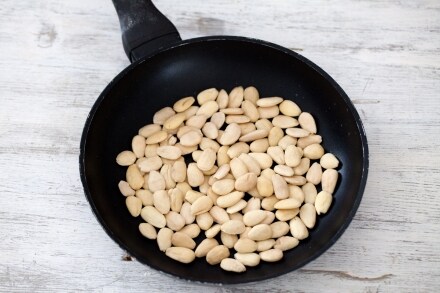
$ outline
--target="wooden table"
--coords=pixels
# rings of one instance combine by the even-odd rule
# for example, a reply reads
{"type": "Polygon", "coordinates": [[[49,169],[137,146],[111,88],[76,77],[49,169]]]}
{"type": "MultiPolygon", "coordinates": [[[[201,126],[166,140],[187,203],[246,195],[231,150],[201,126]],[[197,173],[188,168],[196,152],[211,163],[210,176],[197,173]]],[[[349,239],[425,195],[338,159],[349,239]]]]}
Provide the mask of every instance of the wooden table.
{"type": "Polygon", "coordinates": [[[290,292],[435,292],[440,286],[440,1],[355,0],[315,1],[236,1],[156,0],[156,4],[175,24],[184,38],[218,34],[241,35],[267,40],[291,48],[318,64],[338,81],[352,99],[365,125],[370,148],[370,173],[364,197],[353,222],[337,243],[319,258],[301,269],[278,278],[254,284],[227,286],[202,285],[166,276],[135,261],[126,261],[125,253],[105,233],[95,218],[84,196],[78,170],[79,142],[84,122],[95,99],[110,80],[129,63],[122,49],[118,21],[111,1],[3,0],[0,11],[0,292],[47,292],[63,291],[148,292],[290,292]]]}

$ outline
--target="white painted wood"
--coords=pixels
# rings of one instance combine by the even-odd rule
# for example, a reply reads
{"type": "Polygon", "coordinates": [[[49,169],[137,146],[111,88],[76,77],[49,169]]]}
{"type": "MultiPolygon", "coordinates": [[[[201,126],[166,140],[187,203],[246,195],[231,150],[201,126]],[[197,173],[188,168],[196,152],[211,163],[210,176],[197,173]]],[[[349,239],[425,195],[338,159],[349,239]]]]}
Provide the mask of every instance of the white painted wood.
{"type": "Polygon", "coordinates": [[[236,1],[156,0],[157,5],[176,25],[184,38],[216,34],[242,35],[272,41],[297,51],[318,64],[335,78],[353,100],[364,122],[370,147],[370,173],[365,195],[355,219],[342,237],[328,252],[298,271],[261,283],[222,287],[196,284],[168,277],[135,261],[123,261],[124,252],[104,233],[84,198],[78,170],[79,141],[83,124],[95,99],[112,77],[129,64],[122,49],[118,21],[110,1],[2,0],[0,11],[0,292],[54,292],[58,291],[117,292],[145,291],[150,292],[234,292],[289,292],[433,292],[440,287],[440,151],[440,1],[321,0],[311,1],[236,1]]]}

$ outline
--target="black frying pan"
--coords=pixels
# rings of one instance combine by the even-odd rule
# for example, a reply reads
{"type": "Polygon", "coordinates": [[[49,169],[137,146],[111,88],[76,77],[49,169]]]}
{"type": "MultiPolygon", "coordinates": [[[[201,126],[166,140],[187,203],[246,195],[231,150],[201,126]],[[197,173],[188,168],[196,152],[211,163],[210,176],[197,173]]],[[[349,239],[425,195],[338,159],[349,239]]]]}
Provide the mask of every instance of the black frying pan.
{"type": "Polygon", "coordinates": [[[120,20],[124,48],[132,63],[107,86],[95,103],[86,122],[81,140],[80,173],[86,196],[97,218],[110,237],[139,261],[161,271],[186,279],[218,283],[236,283],[256,281],[278,276],[296,269],[316,258],[330,247],[341,235],[352,219],[360,203],[366,182],[368,167],[368,151],[365,133],[358,114],[347,96],[335,81],[319,67],[300,55],[285,48],[263,41],[241,37],[213,36],[182,41],[175,27],[148,0],[113,0],[120,20]],[[143,125],[152,122],[153,114],[163,107],[172,105],[177,99],[186,96],[194,96],[201,90],[212,87],[229,90],[238,85],[247,86],[254,85],[260,92],[260,96],[279,96],[293,100],[305,111],[311,112],[317,121],[319,134],[323,136],[323,147],[334,154],[341,160],[340,177],[332,206],[327,214],[319,217],[315,228],[311,231],[310,236],[294,249],[285,253],[284,259],[277,263],[262,263],[242,274],[229,273],[221,270],[219,266],[211,266],[202,258],[190,264],[182,264],[170,259],[158,249],[156,242],[145,238],[137,231],[141,218],[133,218],[127,211],[124,198],[119,192],[117,185],[125,176],[125,168],[117,166],[115,159],[119,152],[130,148],[132,138],[143,125]]]}

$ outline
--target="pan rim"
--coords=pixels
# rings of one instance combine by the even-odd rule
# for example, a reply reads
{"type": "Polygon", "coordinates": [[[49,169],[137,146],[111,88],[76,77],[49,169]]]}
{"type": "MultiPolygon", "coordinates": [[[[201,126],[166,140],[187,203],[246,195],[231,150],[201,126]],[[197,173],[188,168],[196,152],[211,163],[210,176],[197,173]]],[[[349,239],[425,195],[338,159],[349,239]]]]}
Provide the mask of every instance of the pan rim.
{"type": "Polygon", "coordinates": [[[160,48],[151,54],[144,57],[129,65],[114,78],[108,84],[95,101],[87,117],[80,140],[79,168],[81,180],[86,198],[90,205],[94,215],[108,236],[124,250],[128,252],[140,262],[163,273],[182,279],[211,284],[235,284],[257,282],[280,276],[296,270],[304,266],[317,258],[330,248],[340,238],[352,221],[358,209],[364,193],[368,175],[369,163],[369,153],[367,140],[365,130],[359,114],[348,96],[335,80],[320,67],[305,57],[289,49],[273,43],[253,38],[234,36],[219,35],[189,39],[177,43],[167,47],[160,48]],[[304,63],[328,82],[337,91],[339,95],[344,101],[348,109],[353,116],[359,133],[359,137],[361,141],[363,158],[361,176],[355,200],[349,213],[343,223],[329,241],[304,261],[275,273],[265,275],[252,278],[244,278],[238,281],[233,280],[229,281],[218,282],[209,280],[201,281],[196,278],[187,277],[183,277],[143,261],[130,251],[130,249],[123,242],[108,226],[94,202],[88,186],[85,169],[85,156],[87,141],[87,137],[95,115],[99,108],[101,103],[117,83],[136,67],[152,58],[157,54],[180,47],[196,43],[210,42],[211,41],[235,41],[255,44],[268,47],[276,50],[295,58],[304,63]]]}

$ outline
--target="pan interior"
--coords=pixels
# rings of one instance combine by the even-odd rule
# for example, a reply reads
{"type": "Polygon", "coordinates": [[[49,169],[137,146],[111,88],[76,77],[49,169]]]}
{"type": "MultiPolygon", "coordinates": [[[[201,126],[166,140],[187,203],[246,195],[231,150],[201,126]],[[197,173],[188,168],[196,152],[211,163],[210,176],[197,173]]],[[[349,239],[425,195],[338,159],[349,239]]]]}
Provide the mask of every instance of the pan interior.
{"type": "Polygon", "coordinates": [[[357,113],[341,89],[323,72],[305,59],[290,51],[253,40],[235,38],[225,39],[212,38],[190,41],[157,54],[151,58],[132,66],[119,75],[106,89],[97,102],[85,127],[82,145],[81,170],[87,196],[98,219],[111,237],[138,260],[164,272],[184,278],[206,282],[225,283],[236,283],[260,280],[279,275],[300,267],[320,254],[333,244],[348,224],[357,208],[365,185],[367,160],[365,138],[357,113]],[[284,259],[277,263],[262,263],[257,267],[251,268],[244,274],[233,274],[221,270],[219,266],[210,266],[203,258],[187,265],[181,264],[170,259],[158,249],[156,242],[143,238],[137,228],[142,219],[130,217],[125,205],[125,198],[119,192],[117,185],[120,180],[125,178],[125,168],[118,166],[115,161],[118,152],[131,148],[131,140],[140,127],[152,122],[152,116],[158,110],[166,106],[170,106],[178,99],[187,96],[195,96],[201,90],[212,87],[229,90],[238,85],[246,87],[252,85],[258,89],[261,97],[278,96],[295,101],[305,111],[312,113],[318,125],[318,132],[323,138],[323,145],[326,150],[335,154],[341,162],[340,178],[331,208],[326,215],[318,217],[317,223],[307,239],[300,242],[298,247],[285,253],[284,259]]]}

